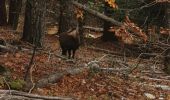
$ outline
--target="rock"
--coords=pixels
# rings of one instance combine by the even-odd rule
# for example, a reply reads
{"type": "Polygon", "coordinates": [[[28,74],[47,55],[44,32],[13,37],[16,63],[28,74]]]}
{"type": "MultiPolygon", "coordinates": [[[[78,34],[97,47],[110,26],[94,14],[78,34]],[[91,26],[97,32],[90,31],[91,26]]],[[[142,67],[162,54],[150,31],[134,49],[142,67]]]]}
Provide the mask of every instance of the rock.
{"type": "Polygon", "coordinates": [[[144,95],[148,98],[146,99],[154,100],[156,97],[152,94],[148,93],[144,93],[144,95]]]}

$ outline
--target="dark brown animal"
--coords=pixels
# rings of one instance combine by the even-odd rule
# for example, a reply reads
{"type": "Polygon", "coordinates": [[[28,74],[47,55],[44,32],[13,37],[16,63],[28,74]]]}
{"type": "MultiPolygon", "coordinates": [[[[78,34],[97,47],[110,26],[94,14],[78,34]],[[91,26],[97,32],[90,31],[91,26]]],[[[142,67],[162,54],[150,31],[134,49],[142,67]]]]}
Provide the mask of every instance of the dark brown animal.
{"type": "Polygon", "coordinates": [[[80,38],[77,30],[75,29],[73,29],[65,33],[61,33],[59,36],[59,40],[62,51],[62,55],[63,55],[67,56],[67,52],[68,54],[68,58],[74,58],[75,57],[75,53],[78,48],[79,48],[80,42],[80,38]]]}

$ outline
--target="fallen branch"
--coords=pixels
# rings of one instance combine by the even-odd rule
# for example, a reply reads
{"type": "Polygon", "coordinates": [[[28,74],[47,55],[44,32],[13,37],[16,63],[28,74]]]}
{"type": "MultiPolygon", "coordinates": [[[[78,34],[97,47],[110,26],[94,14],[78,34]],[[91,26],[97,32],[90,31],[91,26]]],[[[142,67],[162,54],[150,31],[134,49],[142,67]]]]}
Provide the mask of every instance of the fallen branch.
{"type": "Polygon", "coordinates": [[[1,45],[0,46],[0,51],[3,52],[13,52],[17,50],[17,47],[10,45],[5,45],[7,46],[1,45]]]}
{"type": "Polygon", "coordinates": [[[154,85],[142,83],[140,85],[145,86],[149,87],[148,86],[156,88],[161,88],[161,89],[166,91],[170,91],[170,86],[166,85],[158,85],[154,84],[154,85]]]}
{"type": "MultiPolygon", "coordinates": [[[[124,54],[116,52],[111,51],[104,49],[91,46],[86,48],[94,50],[97,51],[99,51],[109,54],[121,56],[124,56],[124,54]]],[[[126,56],[130,56],[130,54],[126,54],[126,56]]]]}
{"type": "Polygon", "coordinates": [[[99,28],[87,26],[83,26],[84,29],[88,29],[93,31],[102,32],[103,32],[103,28],[99,28]]]}
{"type": "Polygon", "coordinates": [[[14,90],[0,90],[0,94],[3,94],[3,97],[0,98],[2,98],[6,99],[4,98],[8,96],[6,95],[10,95],[11,100],[12,100],[13,97],[11,96],[20,96],[20,98],[22,98],[26,97],[32,99],[30,100],[34,99],[38,100],[36,99],[50,100],[75,100],[72,98],[62,97],[58,97],[54,96],[56,97],[48,96],[43,96],[32,94],[27,93],[14,90]]]}
{"type": "Polygon", "coordinates": [[[75,1],[72,1],[73,4],[88,12],[94,15],[95,16],[96,16],[106,21],[110,22],[115,25],[119,26],[124,25],[120,22],[115,20],[114,19],[107,16],[103,14],[89,8],[84,5],[81,4],[75,1]]]}
{"type": "Polygon", "coordinates": [[[144,77],[140,76],[142,77],[129,75],[130,78],[138,78],[144,80],[149,80],[154,81],[165,82],[170,83],[170,80],[166,79],[160,79],[147,77],[144,77]]]}
{"type": "Polygon", "coordinates": [[[44,78],[40,80],[36,83],[35,88],[42,87],[43,87],[50,83],[55,83],[59,81],[63,76],[71,74],[72,75],[73,75],[83,72],[84,69],[88,67],[80,67],[82,68],[69,69],[64,72],[57,72],[48,76],[47,78],[44,78]]]}

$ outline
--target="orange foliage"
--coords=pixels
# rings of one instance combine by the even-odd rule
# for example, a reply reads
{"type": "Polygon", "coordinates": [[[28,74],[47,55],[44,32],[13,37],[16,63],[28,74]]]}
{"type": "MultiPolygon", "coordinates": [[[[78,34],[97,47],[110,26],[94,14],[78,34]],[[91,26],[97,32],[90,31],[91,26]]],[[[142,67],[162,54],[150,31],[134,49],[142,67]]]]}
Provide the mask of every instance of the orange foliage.
{"type": "Polygon", "coordinates": [[[170,35],[170,29],[165,28],[161,27],[160,30],[160,34],[166,35],[170,35]]]}
{"type": "Polygon", "coordinates": [[[115,36],[117,36],[119,40],[120,40],[127,44],[132,44],[133,40],[132,36],[130,36],[130,35],[127,31],[124,26],[119,27],[121,28],[117,28],[115,27],[110,29],[109,31],[116,33],[115,34],[115,36]]]}
{"type": "Polygon", "coordinates": [[[142,29],[141,29],[132,22],[130,20],[128,16],[126,16],[125,23],[124,24],[127,28],[128,26],[128,29],[136,33],[136,35],[137,35],[142,38],[145,43],[147,40],[147,36],[143,31],[142,33],[142,29]]]}
{"type": "Polygon", "coordinates": [[[111,7],[115,9],[116,8],[117,10],[118,6],[115,1],[116,0],[105,0],[105,3],[106,1],[109,5],[111,7]]]}
{"type": "Polygon", "coordinates": [[[135,39],[134,40],[135,37],[133,36],[137,36],[141,38],[139,39],[142,39],[145,43],[147,41],[147,37],[145,33],[143,32],[142,31],[139,27],[138,27],[132,22],[130,20],[128,16],[127,15],[124,23],[125,24],[118,28],[112,28],[108,31],[114,32],[117,37],[122,41],[127,44],[132,44],[135,39]],[[129,32],[130,29],[131,32],[129,32]],[[132,31],[133,33],[134,34],[131,33],[132,31]]]}
{"type": "Polygon", "coordinates": [[[76,15],[76,18],[79,19],[83,19],[83,10],[77,7],[75,11],[76,15]]]}

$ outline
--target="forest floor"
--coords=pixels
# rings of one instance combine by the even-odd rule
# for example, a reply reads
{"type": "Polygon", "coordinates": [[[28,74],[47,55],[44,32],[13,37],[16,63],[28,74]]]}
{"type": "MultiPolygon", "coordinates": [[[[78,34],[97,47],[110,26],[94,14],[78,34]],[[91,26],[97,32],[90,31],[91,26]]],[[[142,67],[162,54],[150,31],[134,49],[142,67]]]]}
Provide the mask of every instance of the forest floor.
{"type": "MultiPolygon", "coordinates": [[[[75,62],[71,62],[60,58],[55,56],[55,54],[61,54],[58,38],[56,35],[46,34],[44,43],[45,44],[42,50],[46,52],[37,51],[34,61],[34,66],[32,70],[33,72],[33,78],[34,82],[53,73],[66,71],[64,70],[68,69],[72,69],[86,66],[90,62],[98,60],[97,64],[102,68],[108,68],[117,69],[117,72],[113,70],[113,72],[107,71],[96,71],[91,69],[89,70],[85,70],[81,73],[74,75],[67,75],[61,78],[58,82],[54,84],[50,84],[46,87],[34,89],[32,93],[36,94],[54,96],[62,96],[71,97],[80,100],[144,100],[148,99],[163,100],[170,100],[170,77],[162,71],[163,66],[161,61],[153,61],[153,59],[140,59],[140,63],[138,57],[126,57],[122,55],[115,55],[118,54],[123,54],[121,47],[117,46],[113,43],[107,42],[102,42],[99,38],[93,39],[86,39],[85,45],[80,47],[76,54],[76,58],[75,62]],[[133,68],[134,66],[138,66],[132,72],[128,74],[128,76],[124,75],[119,69],[133,68]],[[50,55],[49,52],[54,53],[50,55]],[[109,52],[116,52],[115,54],[109,52]]],[[[26,51],[19,51],[19,50],[11,52],[0,53],[0,64],[8,68],[10,72],[12,80],[23,79],[25,66],[29,64],[32,54],[32,50],[30,45],[22,42],[20,45],[26,49],[29,49],[26,51]]],[[[19,39],[19,32],[10,31],[6,31],[6,29],[0,29],[0,38],[3,39],[12,44],[13,42],[19,39]]],[[[6,87],[0,86],[0,89],[7,89],[6,87]]]]}

